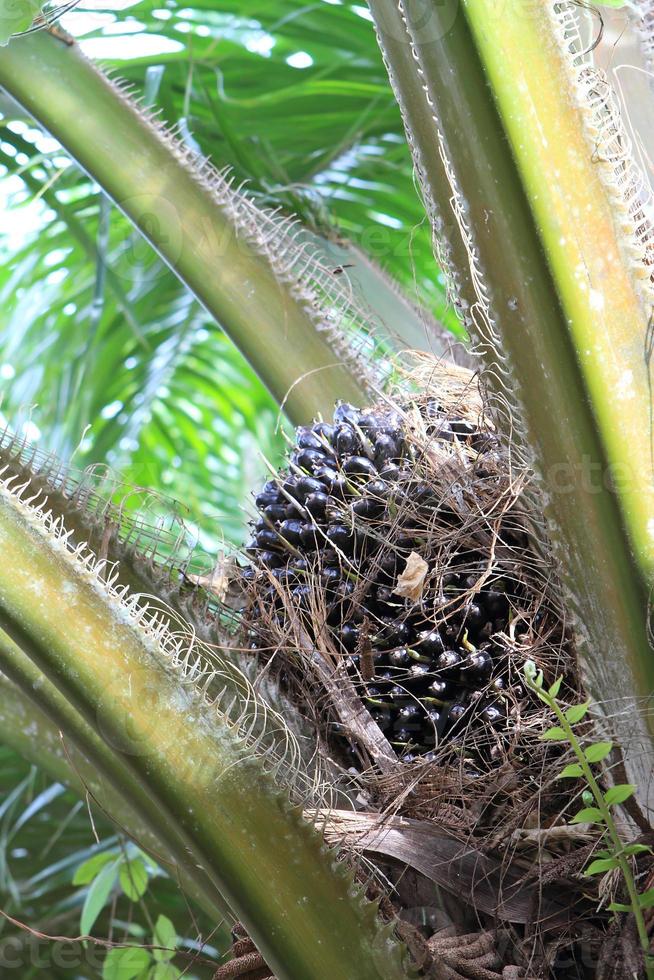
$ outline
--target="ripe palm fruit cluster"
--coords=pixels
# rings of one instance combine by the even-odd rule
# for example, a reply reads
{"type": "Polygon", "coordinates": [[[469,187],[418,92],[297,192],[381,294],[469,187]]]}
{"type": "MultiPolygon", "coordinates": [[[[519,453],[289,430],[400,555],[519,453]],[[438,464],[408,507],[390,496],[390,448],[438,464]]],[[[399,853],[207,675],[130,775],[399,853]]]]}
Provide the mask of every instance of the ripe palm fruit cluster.
{"type": "Polygon", "coordinates": [[[433,759],[436,747],[474,737],[477,755],[491,752],[496,733],[506,726],[510,707],[524,694],[512,668],[511,648],[528,629],[528,617],[521,614],[532,602],[516,569],[515,549],[524,546],[524,533],[492,503],[492,519],[480,519],[479,487],[496,483],[492,460],[498,457],[493,436],[470,419],[444,412],[434,398],[400,412],[393,408],[361,411],[346,403],[337,406],[332,423],[319,422],[299,428],[287,470],[266,483],[255,499],[259,515],[247,550],[252,562],[245,576],[257,582],[258,611],[251,618],[256,645],[280,648],[284,629],[299,623],[310,644],[327,640],[336,657],[343,659],[358,694],[401,760],[433,759]],[[425,573],[412,592],[402,587],[402,575],[415,560],[425,573]]]}

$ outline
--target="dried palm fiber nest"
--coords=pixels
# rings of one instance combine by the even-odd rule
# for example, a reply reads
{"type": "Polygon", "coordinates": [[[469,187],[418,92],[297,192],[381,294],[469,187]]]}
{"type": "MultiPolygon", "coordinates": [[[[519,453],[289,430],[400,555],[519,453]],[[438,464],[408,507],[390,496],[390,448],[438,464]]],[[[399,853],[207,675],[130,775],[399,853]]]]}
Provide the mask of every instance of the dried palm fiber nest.
{"type": "Polygon", "coordinates": [[[429,360],[418,376],[418,394],[361,410],[344,403],[336,407],[333,420],[299,428],[287,469],[267,482],[254,499],[259,513],[248,548],[251,563],[244,573],[249,604],[245,616],[249,643],[268,669],[281,673],[344,768],[357,771],[380,805],[391,805],[405,789],[398,813],[441,818],[444,806],[461,829],[469,829],[476,799],[502,784],[520,827],[535,803],[557,814],[563,801],[557,786],[549,800],[534,800],[534,772],[540,782],[554,748],[537,740],[544,726],[542,705],[522,682],[524,664],[531,659],[550,681],[563,674],[565,695],[573,701],[579,689],[573,651],[549,566],[530,541],[530,519],[522,503],[522,478],[508,467],[507,458],[485,418],[476,381],[469,372],[429,360]]]}
{"type": "Polygon", "coordinates": [[[441,952],[438,976],[518,976],[563,978],[594,975],[577,969],[579,938],[598,951],[605,931],[589,881],[581,874],[597,838],[592,830],[568,825],[583,787],[577,780],[556,780],[566,749],[538,738],[553,721],[523,681],[525,662],[535,662],[549,684],[562,675],[561,698],[571,704],[582,699],[572,636],[567,627],[555,573],[535,540],[523,473],[516,472],[484,414],[478,383],[471,372],[429,359],[411,377],[414,390],[363,408],[339,403],[332,419],[298,429],[287,468],[270,479],[254,498],[258,513],[244,571],[244,643],[259,660],[261,673],[279,676],[317,734],[323,756],[337,762],[355,810],[326,810],[318,817],[328,841],[367,861],[366,868],[389,886],[397,912],[441,952]],[[512,934],[502,953],[487,947],[498,924],[512,934]],[[437,891],[458,895],[459,911],[444,907],[437,891]],[[477,939],[455,942],[442,926],[477,939]],[[497,972],[482,973],[491,960],[500,964],[497,972]],[[448,955],[454,972],[441,972],[448,955]]]}

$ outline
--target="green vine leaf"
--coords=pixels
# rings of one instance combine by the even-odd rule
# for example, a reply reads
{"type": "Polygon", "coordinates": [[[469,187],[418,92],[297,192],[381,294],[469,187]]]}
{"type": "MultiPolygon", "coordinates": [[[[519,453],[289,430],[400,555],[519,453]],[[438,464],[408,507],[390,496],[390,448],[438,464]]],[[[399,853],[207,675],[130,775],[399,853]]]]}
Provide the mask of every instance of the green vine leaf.
{"type": "Polygon", "coordinates": [[[621,903],[613,902],[608,905],[609,911],[630,913],[632,910],[631,906],[621,903]]]}
{"type": "Polygon", "coordinates": [[[119,877],[121,887],[125,895],[132,901],[138,901],[143,895],[147,889],[148,877],[147,871],[143,862],[139,858],[125,862],[120,868],[119,877]]]}
{"type": "Polygon", "coordinates": [[[563,677],[561,674],[554,682],[550,687],[548,693],[552,698],[556,698],[560,690],[563,679],[563,677]]]}
{"type": "Polygon", "coordinates": [[[652,848],[646,845],[642,844],[631,844],[625,846],[620,853],[627,856],[642,853],[647,853],[652,854],[652,848]]]}
{"type": "Polygon", "coordinates": [[[585,876],[590,876],[608,871],[619,867],[619,861],[615,858],[608,858],[604,859],[598,859],[593,861],[584,872],[585,876]]]}
{"type": "Polygon", "coordinates": [[[608,806],[619,804],[623,802],[632,796],[637,788],[632,784],[621,784],[610,788],[604,795],[604,800],[608,806]]]}
{"type": "Polygon", "coordinates": [[[88,884],[93,881],[102,869],[109,863],[116,860],[115,853],[108,851],[94,855],[78,867],[73,877],[72,884],[78,886],[88,884]]]}
{"type": "Polygon", "coordinates": [[[572,706],[565,711],[565,718],[572,726],[584,718],[588,711],[591,702],[587,701],[586,702],[572,706]]]}
{"type": "Polygon", "coordinates": [[[613,748],[613,744],[610,742],[598,742],[588,747],[584,752],[585,757],[589,763],[596,763],[601,761],[607,757],[613,748]]]}
{"type": "Polygon", "coordinates": [[[642,909],[647,909],[654,908],[654,888],[650,888],[645,892],[639,895],[638,900],[639,907],[642,909]]]}
{"type": "Polygon", "coordinates": [[[117,861],[104,867],[93,881],[86,896],[80,919],[80,930],[83,935],[89,934],[100,913],[104,907],[115,884],[118,874],[117,861]]]}
{"type": "Polygon", "coordinates": [[[572,763],[567,765],[556,777],[560,779],[565,778],[578,778],[583,776],[583,771],[581,767],[578,763],[572,763]]]}
{"type": "Polygon", "coordinates": [[[584,807],[572,818],[571,823],[599,823],[603,822],[603,816],[601,811],[596,807],[584,807]]]}
{"type": "Polygon", "coordinates": [[[143,948],[133,947],[115,948],[109,951],[104,961],[102,974],[103,980],[133,980],[149,967],[151,960],[149,952],[143,948]]]}
{"type": "Polygon", "coordinates": [[[149,975],[149,980],[177,980],[182,975],[180,970],[177,967],[170,963],[164,963],[160,962],[153,968],[149,975]]]}
{"type": "Polygon", "coordinates": [[[153,950],[154,958],[162,965],[174,957],[178,939],[177,933],[173,924],[169,918],[162,914],[160,914],[155,925],[153,937],[153,945],[165,948],[153,950]]]}
{"type": "Polygon", "coordinates": [[[540,735],[540,740],[561,741],[567,741],[567,736],[562,727],[554,726],[549,729],[540,735]]]}

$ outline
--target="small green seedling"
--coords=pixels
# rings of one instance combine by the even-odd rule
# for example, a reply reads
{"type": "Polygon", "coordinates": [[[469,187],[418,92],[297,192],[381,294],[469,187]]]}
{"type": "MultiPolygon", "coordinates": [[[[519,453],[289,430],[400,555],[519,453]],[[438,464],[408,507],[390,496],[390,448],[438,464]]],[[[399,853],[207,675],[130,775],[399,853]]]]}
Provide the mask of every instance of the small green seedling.
{"type": "MultiPolygon", "coordinates": [[[[139,902],[146,892],[150,877],[162,873],[151,857],[129,842],[126,847],[119,845],[94,855],[78,867],[73,878],[73,885],[88,886],[82,910],[80,926],[82,934],[88,935],[103,909],[107,906],[118,889],[132,902],[139,902]]],[[[154,925],[151,946],[117,946],[109,950],[103,964],[102,974],[103,980],[177,980],[182,972],[172,963],[178,943],[178,937],[173,923],[164,915],[159,915],[154,925]]],[[[133,928],[132,933],[144,938],[145,930],[133,928]]]]}
{"type": "Polygon", "coordinates": [[[609,910],[619,913],[633,913],[643,954],[647,980],[654,980],[654,961],[643,913],[647,909],[654,907],[654,887],[639,895],[635,882],[630,859],[633,855],[646,852],[652,853],[652,848],[639,844],[625,844],[621,838],[611,810],[634,794],[635,786],[628,784],[615,785],[603,793],[591,768],[606,759],[614,746],[611,741],[582,742],[573,729],[587,716],[590,705],[589,701],[563,708],[558,699],[562,678],[558,678],[548,689],[544,685],[543,674],[531,660],[525,664],[524,675],[526,684],[555,715],[558,723],[544,732],[540,738],[547,741],[566,742],[574,752],[578,762],[567,764],[557,778],[583,778],[588,787],[582,794],[583,807],[573,816],[572,823],[588,823],[603,827],[607,845],[604,850],[596,852],[594,859],[585,870],[586,876],[599,875],[618,870],[622,876],[629,899],[629,904],[610,903],[609,910]]]}

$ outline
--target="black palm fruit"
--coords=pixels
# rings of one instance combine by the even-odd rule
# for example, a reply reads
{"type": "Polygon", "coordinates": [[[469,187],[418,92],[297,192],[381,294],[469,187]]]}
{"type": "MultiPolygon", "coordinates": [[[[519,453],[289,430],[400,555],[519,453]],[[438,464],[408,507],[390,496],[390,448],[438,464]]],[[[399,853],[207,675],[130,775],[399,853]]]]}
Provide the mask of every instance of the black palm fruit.
{"type": "Polygon", "coordinates": [[[336,435],[334,447],[339,457],[344,458],[350,455],[357,453],[361,446],[361,440],[358,434],[348,425],[340,425],[336,431],[336,435]]]}
{"type": "MultiPolygon", "coordinates": [[[[264,599],[259,587],[257,610],[267,601],[274,612],[255,629],[262,649],[271,647],[264,635],[277,618],[299,614],[308,632],[327,629],[335,650],[343,657],[360,697],[402,761],[433,760],[436,746],[480,732],[480,744],[489,744],[491,728],[497,735],[508,722],[511,703],[525,694],[510,673],[505,647],[492,637],[507,635],[516,609],[530,600],[513,574],[512,557],[503,565],[489,556],[488,547],[468,535],[465,546],[442,548],[463,526],[466,518],[449,492],[451,476],[439,483],[421,461],[433,449],[459,460],[467,454],[475,480],[485,447],[496,449],[494,437],[467,418],[448,416],[433,398],[420,407],[428,442],[417,447],[409,428],[397,411],[385,409],[360,411],[345,402],[336,407],[333,424],[320,422],[297,429],[297,442],[288,471],[267,482],[254,499],[262,520],[254,525],[254,539],[246,549],[253,563],[289,591],[292,601],[280,604],[277,588],[264,599]],[[414,550],[430,567],[421,595],[413,598],[397,594],[398,580],[414,550]]],[[[513,526],[506,531],[507,554],[514,556],[519,529],[513,526]]],[[[257,575],[247,569],[248,589],[256,588],[257,575]]],[[[519,636],[519,617],[512,631],[519,636]]]]}
{"type": "Polygon", "coordinates": [[[330,500],[329,495],[325,492],[323,484],[320,484],[321,489],[315,492],[310,492],[305,499],[304,504],[305,508],[314,519],[321,519],[325,514],[326,508],[330,500]]]}

